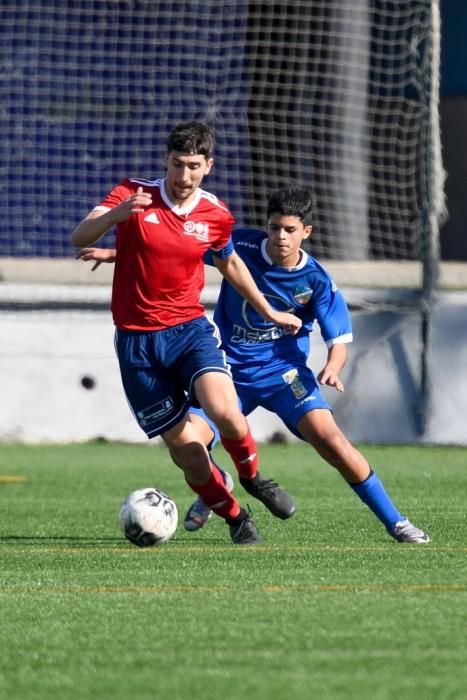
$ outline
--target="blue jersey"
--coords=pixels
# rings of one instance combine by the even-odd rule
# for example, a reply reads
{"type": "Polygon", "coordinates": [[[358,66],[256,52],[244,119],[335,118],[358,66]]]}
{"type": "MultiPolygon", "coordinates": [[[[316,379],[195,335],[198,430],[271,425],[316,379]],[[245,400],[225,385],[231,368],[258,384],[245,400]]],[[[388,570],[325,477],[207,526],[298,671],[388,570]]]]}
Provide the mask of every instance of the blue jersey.
{"type": "MultiPolygon", "coordinates": [[[[303,250],[299,264],[291,269],[273,263],[266,251],[267,235],[265,231],[251,228],[240,228],[233,231],[233,239],[236,251],[246,264],[260,290],[274,309],[293,313],[301,319],[303,324],[297,334],[293,335],[265,320],[251,306],[227,281],[223,280],[213,319],[220,329],[223,346],[235,377],[242,373],[254,374],[255,369],[280,367],[283,363],[305,363],[310,351],[310,335],[315,320],[319,325],[322,336],[328,346],[352,340],[352,329],[350,316],[345,300],[330,276],[320,264],[303,250]]],[[[212,262],[212,254],[206,254],[205,262],[212,262]]]]}

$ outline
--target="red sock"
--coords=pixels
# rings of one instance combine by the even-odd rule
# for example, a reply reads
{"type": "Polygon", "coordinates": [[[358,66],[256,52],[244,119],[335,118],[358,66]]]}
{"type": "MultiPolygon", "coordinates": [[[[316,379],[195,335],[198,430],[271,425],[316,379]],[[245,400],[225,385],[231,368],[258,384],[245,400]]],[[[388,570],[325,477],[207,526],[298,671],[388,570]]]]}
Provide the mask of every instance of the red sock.
{"type": "Polygon", "coordinates": [[[191,489],[198,494],[204,503],[219,516],[223,518],[234,518],[238,516],[240,512],[240,506],[238,502],[225,486],[223,478],[219,470],[213,466],[210,478],[208,482],[202,485],[194,484],[187,482],[191,489]]]}
{"type": "Polygon", "coordinates": [[[240,476],[247,479],[251,479],[256,475],[259,466],[256,443],[250,431],[249,427],[247,427],[247,433],[242,439],[233,439],[227,438],[221,435],[221,440],[222,444],[231,457],[240,476]]]}

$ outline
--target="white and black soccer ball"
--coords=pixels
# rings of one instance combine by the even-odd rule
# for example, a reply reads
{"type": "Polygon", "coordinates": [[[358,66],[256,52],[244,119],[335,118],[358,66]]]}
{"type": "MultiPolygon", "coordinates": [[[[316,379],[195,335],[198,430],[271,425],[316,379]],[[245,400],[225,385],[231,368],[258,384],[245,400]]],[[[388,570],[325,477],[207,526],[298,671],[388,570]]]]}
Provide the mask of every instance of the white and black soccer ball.
{"type": "Polygon", "coordinates": [[[178,513],[176,504],[170,497],[157,488],[146,487],[134,491],[127,496],[120,509],[119,517],[122,530],[126,538],[135,545],[142,547],[147,547],[161,544],[168,541],[172,537],[176,530],[178,522],[178,513]]]}

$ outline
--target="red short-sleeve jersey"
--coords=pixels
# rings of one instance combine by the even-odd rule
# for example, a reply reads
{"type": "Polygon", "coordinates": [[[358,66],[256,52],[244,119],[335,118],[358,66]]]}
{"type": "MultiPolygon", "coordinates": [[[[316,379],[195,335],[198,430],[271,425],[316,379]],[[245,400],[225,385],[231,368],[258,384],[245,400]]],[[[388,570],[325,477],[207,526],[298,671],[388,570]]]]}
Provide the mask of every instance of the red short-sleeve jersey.
{"type": "Polygon", "coordinates": [[[112,295],[112,311],[114,322],[118,328],[132,330],[159,330],[200,317],[204,312],[204,307],[200,302],[200,294],[204,284],[204,270],[203,255],[208,249],[221,250],[229,241],[234,218],[224,203],[212,194],[198,188],[195,199],[184,209],[173,204],[165,193],[164,180],[127,179],[115,187],[96,208],[112,209],[140,187],[152,194],[152,204],[141,213],[133,215],[117,225],[116,236],[117,256],[114,273],[112,295]]]}

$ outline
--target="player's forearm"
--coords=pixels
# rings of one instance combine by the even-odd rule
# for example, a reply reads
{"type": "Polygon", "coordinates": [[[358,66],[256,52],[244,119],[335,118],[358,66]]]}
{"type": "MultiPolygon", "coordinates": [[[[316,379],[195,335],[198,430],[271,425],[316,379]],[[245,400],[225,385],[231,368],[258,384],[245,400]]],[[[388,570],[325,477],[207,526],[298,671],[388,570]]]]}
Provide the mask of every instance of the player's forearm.
{"type": "Polygon", "coordinates": [[[235,252],[234,255],[225,260],[221,260],[214,256],[215,263],[221,273],[225,278],[236,290],[241,295],[252,305],[255,310],[267,320],[273,320],[274,314],[273,309],[259,290],[253,278],[246,265],[235,252]]]}
{"type": "Polygon", "coordinates": [[[329,348],[328,352],[328,356],[326,364],[326,369],[338,375],[342,369],[345,365],[348,357],[348,352],[346,344],[342,343],[336,343],[329,348]]]}
{"type": "Polygon", "coordinates": [[[335,344],[329,348],[328,355],[328,360],[324,368],[318,373],[317,378],[319,383],[325,385],[332,387],[341,392],[344,392],[344,386],[338,374],[345,364],[347,357],[347,347],[343,344],[335,344]]]}
{"type": "Polygon", "coordinates": [[[112,209],[104,213],[98,212],[94,212],[79,223],[72,235],[72,242],[77,247],[83,248],[91,245],[101,238],[116,222],[112,209]]]}

